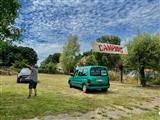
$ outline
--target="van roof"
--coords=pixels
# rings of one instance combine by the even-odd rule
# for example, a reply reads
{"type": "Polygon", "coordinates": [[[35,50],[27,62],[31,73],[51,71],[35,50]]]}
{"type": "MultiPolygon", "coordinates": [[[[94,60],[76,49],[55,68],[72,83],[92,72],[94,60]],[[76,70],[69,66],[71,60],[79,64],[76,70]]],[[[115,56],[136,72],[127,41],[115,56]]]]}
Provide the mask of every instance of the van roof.
{"type": "Polygon", "coordinates": [[[80,66],[77,68],[88,68],[95,67],[99,67],[108,68],[106,66],[80,66]]]}

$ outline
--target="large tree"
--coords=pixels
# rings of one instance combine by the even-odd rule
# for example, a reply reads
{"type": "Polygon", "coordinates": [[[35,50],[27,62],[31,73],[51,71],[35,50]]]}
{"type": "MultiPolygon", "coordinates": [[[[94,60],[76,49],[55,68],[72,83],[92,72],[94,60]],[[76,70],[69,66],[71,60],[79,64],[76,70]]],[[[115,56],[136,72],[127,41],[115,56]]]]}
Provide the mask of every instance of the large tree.
{"type": "Polygon", "coordinates": [[[37,53],[31,48],[27,47],[22,47],[20,46],[18,47],[14,45],[8,44],[7,42],[1,41],[0,42],[0,65],[3,66],[10,66],[14,63],[16,62],[14,61],[22,61],[23,59],[27,60],[29,64],[36,64],[38,59],[37,57],[37,53]]]}
{"type": "Polygon", "coordinates": [[[54,53],[53,55],[49,55],[45,60],[41,62],[41,67],[40,65],[39,71],[45,73],[55,73],[56,71],[56,67],[59,62],[60,54],[61,53],[54,53]]]}
{"type": "Polygon", "coordinates": [[[45,64],[52,63],[56,64],[59,63],[60,53],[54,53],[53,55],[49,55],[41,64],[45,64]]]}
{"type": "MultiPolygon", "coordinates": [[[[98,61],[98,65],[101,65],[106,66],[110,69],[112,69],[112,68],[116,67],[117,63],[120,59],[120,56],[116,54],[112,54],[100,53],[95,53],[96,60],[98,61]]],[[[120,45],[121,39],[117,36],[107,35],[105,35],[101,37],[96,40],[97,42],[106,43],[115,44],[120,45]]]]}
{"type": "Polygon", "coordinates": [[[17,0],[0,0],[0,40],[3,40],[11,42],[18,40],[18,39],[20,35],[21,30],[18,28],[17,28],[13,25],[16,18],[18,14],[18,10],[20,6],[19,1],[17,0]]]}
{"type": "Polygon", "coordinates": [[[146,85],[147,79],[145,79],[145,71],[144,73],[145,68],[149,68],[155,70],[159,70],[160,68],[160,34],[156,34],[142,33],[144,34],[139,34],[135,37],[134,37],[132,41],[129,42],[127,46],[128,48],[128,55],[124,57],[124,63],[129,66],[138,70],[140,75],[140,81],[142,86],[144,86],[146,85]]]}
{"type": "Polygon", "coordinates": [[[78,42],[78,37],[76,36],[69,36],[67,43],[64,45],[62,54],[61,54],[60,58],[60,62],[63,69],[65,73],[68,73],[72,71],[75,66],[77,62],[77,57],[79,54],[80,50],[80,46],[78,42]]]}

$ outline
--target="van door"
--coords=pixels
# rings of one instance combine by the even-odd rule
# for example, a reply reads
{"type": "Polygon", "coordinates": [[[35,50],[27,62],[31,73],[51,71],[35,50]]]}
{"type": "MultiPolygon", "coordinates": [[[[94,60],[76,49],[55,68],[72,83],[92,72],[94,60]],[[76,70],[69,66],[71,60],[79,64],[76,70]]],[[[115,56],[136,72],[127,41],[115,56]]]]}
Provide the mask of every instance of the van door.
{"type": "Polygon", "coordinates": [[[79,87],[79,70],[76,70],[74,74],[73,80],[72,81],[72,85],[78,87],[79,87]]]}
{"type": "Polygon", "coordinates": [[[85,85],[86,83],[86,82],[88,79],[88,69],[86,68],[81,68],[79,72],[79,80],[78,78],[79,83],[79,87],[82,87],[83,82],[85,85]]]}

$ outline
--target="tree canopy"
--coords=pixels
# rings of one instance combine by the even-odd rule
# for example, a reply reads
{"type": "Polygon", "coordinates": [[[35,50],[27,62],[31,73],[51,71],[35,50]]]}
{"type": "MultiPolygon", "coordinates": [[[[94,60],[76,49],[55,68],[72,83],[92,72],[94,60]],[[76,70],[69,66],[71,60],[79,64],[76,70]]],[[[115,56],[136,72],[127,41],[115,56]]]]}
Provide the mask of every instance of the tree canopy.
{"type": "MultiPolygon", "coordinates": [[[[106,66],[110,69],[114,68],[114,66],[115,68],[117,63],[120,59],[120,55],[111,54],[101,53],[95,53],[95,57],[98,63],[98,65],[101,65],[106,66]]],[[[98,42],[105,43],[115,44],[120,45],[121,39],[117,36],[109,35],[105,35],[99,38],[98,37],[96,41],[98,42]]]]}
{"type": "Polygon", "coordinates": [[[51,62],[51,63],[55,63],[55,64],[59,63],[60,53],[55,53],[52,55],[50,55],[41,63],[46,64],[47,64],[51,62]]]}
{"type": "Polygon", "coordinates": [[[60,62],[63,69],[65,73],[69,73],[75,66],[77,62],[77,57],[79,54],[80,50],[80,46],[78,42],[78,37],[76,36],[69,36],[67,43],[64,45],[62,54],[61,54],[60,58],[60,62]]]}
{"type": "Polygon", "coordinates": [[[144,86],[146,85],[146,81],[145,76],[144,69],[148,68],[153,69],[158,71],[160,68],[160,34],[156,34],[142,33],[144,34],[140,34],[133,38],[133,40],[129,42],[127,46],[128,48],[128,55],[124,57],[124,63],[128,66],[129,66],[138,70],[140,74],[140,77],[141,85],[144,86]]]}
{"type": "Polygon", "coordinates": [[[29,64],[36,64],[38,59],[37,54],[32,48],[19,46],[20,47],[13,45],[6,43],[8,42],[0,41],[0,65],[3,66],[10,66],[14,63],[16,62],[14,61],[22,61],[23,59],[27,60],[29,64]]]}
{"type": "Polygon", "coordinates": [[[18,39],[20,35],[21,31],[20,29],[15,27],[16,26],[13,26],[15,20],[18,14],[18,10],[20,6],[19,1],[17,0],[0,0],[0,40],[3,40],[11,42],[14,41],[18,40],[18,39]]]}

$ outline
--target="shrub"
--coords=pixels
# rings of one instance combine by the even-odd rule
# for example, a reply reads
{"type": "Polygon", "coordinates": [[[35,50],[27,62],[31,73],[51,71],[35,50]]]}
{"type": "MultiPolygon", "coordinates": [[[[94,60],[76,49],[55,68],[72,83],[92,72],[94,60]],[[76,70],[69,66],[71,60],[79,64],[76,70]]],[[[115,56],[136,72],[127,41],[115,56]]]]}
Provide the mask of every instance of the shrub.
{"type": "Polygon", "coordinates": [[[24,65],[29,63],[28,62],[26,59],[24,59],[20,61],[15,61],[15,63],[13,63],[11,68],[21,69],[22,68],[26,66],[24,65]]]}
{"type": "Polygon", "coordinates": [[[151,80],[151,84],[158,85],[160,85],[160,73],[158,74],[157,74],[156,78],[151,80]]]}
{"type": "Polygon", "coordinates": [[[17,71],[16,70],[8,69],[10,68],[6,68],[4,69],[0,69],[0,75],[17,75],[17,71]]]}
{"type": "Polygon", "coordinates": [[[47,64],[40,67],[39,70],[40,73],[48,73],[52,74],[57,72],[56,68],[56,64],[55,64],[51,62],[47,64]]]}
{"type": "Polygon", "coordinates": [[[90,55],[88,59],[86,61],[85,65],[98,65],[97,61],[94,55],[90,55]]]}
{"type": "Polygon", "coordinates": [[[120,79],[120,74],[114,71],[109,71],[109,77],[111,81],[119,81],[120,79]]]}

